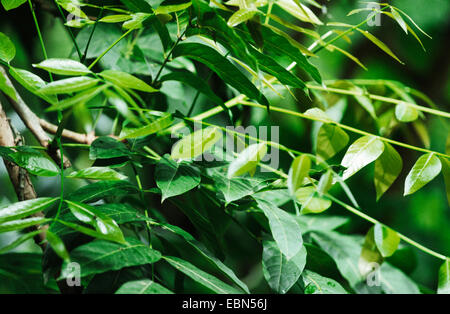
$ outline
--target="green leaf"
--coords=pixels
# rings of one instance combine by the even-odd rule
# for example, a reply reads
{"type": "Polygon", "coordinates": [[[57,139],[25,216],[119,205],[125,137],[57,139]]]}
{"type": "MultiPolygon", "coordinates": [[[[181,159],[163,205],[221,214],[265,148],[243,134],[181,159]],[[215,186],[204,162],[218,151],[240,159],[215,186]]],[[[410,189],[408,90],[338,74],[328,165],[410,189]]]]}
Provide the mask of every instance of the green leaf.
{"type": "Polygon", "coordinates": [[[26,0],[1,0],[1,2],[3,6],[6,11],[14,9],[20,6],[24,3],[28,1],[26,0]]]}
{"type": "Polygon", "coordinates": [[[401,15],[392,7],[390,7],[390,10],[392,15],[395,20],[405,32],[407,35],[408,31],[407,25],[406,23],[403,19],[401,15]]]}
{"type": "Polygon", "coordinates": [[[404,64],[385,44],[376,37],[367,31],[366,30],[362,30],[358,28],[356,28],[357,30],[381,49],[393,58],[399,62],[399,63],[404,64]]]}
{"type": "Polygon", "coordinates": [[[414,165],[406,178],[405,183],[404,196],[414,193],[424,186],[438,175],[442,169],[442,165],[439,159],[436,155],[432,153],[428,153],[423,155],[418,159],[414,165]]]}
{"type": "Polygon", "coordinates": [[[132,14],[131,19],[130,19],[123,23],[122,28],[125,29],[129,30],[132,29],[138,29],[143,27],[145,21],[154,15],[150,14],[138,12],[139,13],[132,14]]]}
{"type": "Polygon", "coordinates": [[[90,78],[92,77],[83,76],[81,77],[74,77],[66,79],[55,81],[45,85],[45,86],[38,90],[40,94],[41,93],[46,95],[61,94],[67,94],[88,89],[92,87],[96,86],[99,81],[98,79],[90,78]]]}
{"type": "Polygon", "coordinates": [[[141,280],[131,281],[124,284],[114,293],[117,294],[170,294],[174,294],[171,291],[159,284],[154,282],[149,279],[143,279],[141,280]]]}
{"type": "Polygon", "coordinates": [[[38,212],[43,211],[55,203],[59,199],[57,198],[41,197],[43,198],[39,198],[18,202],[0,208],[0,223],[1,223],[26,217],[38,212]]]}
{"type": "Polygon", "coordinates": [[[209,127],[205,129],[198,130],[184,137],[176,143],[172,148],[171,157],[174,159],[178,159],[182,160],[189,159],[193,159],[201,155],[206,151],[210,149],[215,143],[222,139],[222,134],[221,130],[215,127],[209,127]]]}
{"type": "Polygon", "coordinates": [[[120,243],[126,243],[122,232],[120,228],[116,222],[105,214],[93,206],[73,201],[65,200],[68,205],[70,210],[75,217],[82,222],[92,225],[96,230],[96,231],[104,236],[104,238],[120,243]]]}
{"type": "Polygon", "coordinates": [[[419,116],[419,111],[415,108],[414,108],[403,102],[396,104],[395,111],[395,115],[398,120],[402,122],[411,122],[417,120],[419,116]]]}
{"type": "Polygon", "coordinates": [[[10,75],[21,85],[29,91],[37,95],[45,100],[50,103],[56,102],[56,97],[52,96],[43,95],[37,92],[40,89],[44,87],[47,83],[38,76],[28,71],[21,69],[10,67],[9,70],[10,75]]]}
{"type": "MultiPolygon", "coordinates": [[[[13,60],[16,54],[16,50],[14,45],[8,36],[7,37],[4,33],[0,32],[0,60],[4,61],[4,62],[8,63],[13,60]]],[[[2,3],[4,2],[3,0],[2,3]]]]}
{"type": "Polygon", "coordinates": [[[86,179],[93,180],[123,180],[128,178],[124,175],[110,168],[106,167],[92,167],[84,169],[77,171],[72,172],[65,177],[69,178],[86,179]]]}
{"type": "Polygon", "coordinates": [[[247,172],[254,173],[258,164],[267,153],[267,145],[264,143],[260,143],[258,144],[254,144],[250,145],[241,152],[235,160],[233,160],[229,166],[227,175],[229,179],[230,179],[236,176],[239,176],[247,172]]]}
{"type": "Polygon", "coordinates": [[[450,294],[450,260],[448,257],[442,266],[441,264],[440,270],[439,268],[438,282],[438,286],[437,293],[440,294],[450,294]]]}
{"type": "Polygon", "coordinates": [[[306,6],[298,2],[296,4],[294,1],[290,0],[277,0],[275,3],[281,7],[284,10],[301,21],[319,25],[323,24],[311,10],[306,6]]]}
{"type": "Polygon", "coordinates": [[[379,270],[379,280],[383,291],[388,294],[420,294],[420,291],[416,283],[413,281],[400,270],[385,262],[381,266],[379,270]]]}
{"type": "Polygon", "coordinates": [[[176,257],[170,256],[164,256],[163,258],[172,266],[192,279],[196,282],[202,285],[210,290],[215,293],[222,294],[234,294],[241,293],[239,290],[225,283],[213,276],[201,270],[189,262],[176,257]]]}
{"type": "Polygon", "coordinates": [[[99,74],[106,80],[110,82],[123,88],[139,90],[140,91],[152,93],[158,91],[143,81],[128,73],[115,70],[105,70],[99,74]]]}
{"type": "Polygon", "coordinates": [[[448,159],[444,158],[440,158],[442,165],[442,171],[444,178],[446,189],[446,193],[449,206],[450,206],[450,162],[448,159]]]}
{"type": "Polygon", "coordinates": [[[398,234],[393,230],[380,224],[376,224],[374,228],[374,240],[378,249],[383,257],[388,257],[394,254],[397,249],[400,242],[400,238],[398,234]]]}
{"type": "Polygon", "coordinates": [[[17,101],[17,95],[15,89],[9,84],[8,83],[5,76],[1,75],[3,76],[0,76],[0,91],[1,91],[11,98],[17,101]]]}
{"type": "Polygon", "coordinates": [[[302,247],[303,241],[302,236],[302,232],[294,217],[290,214],[264,200],[259,198],[255,198],[260,209],[261,209],[268,220],[272,235],[280,250],[288,260],[294,257],[299,252],[302,247]]]}
{"type": "Polygon", "coordinates": [[[14,241],[7,245],[1,248],[0,249],[0,255],[4,254],[8,252],[17,247],[23,243],[31,239],[43,231],[39,230],[38,230],[36,231],[27,233],[14,240],[14,241]]]}
{"type": "Polygon", "coordinates": [[[295,256],[289,260],[284,256],[274,241],[263,241],[263,251],[262,264],[264,276],[269,285],[275,292],[284,294],[288,292],[291,287],[296,283],[304,269],[306,262],[306,250],[304,246],[295,256]]]}
{"type": "Polygon", "coordinates": [[[377,197],[377,201],[386,192],[396,179],[400,173],[403,166],[403,162],[401,157],[395,149],[388,143],[384,143],[384,150],[380,157],[376,160],[375,165],[374,180],[376,191],[377,197]]]}
{"type": "Polygon", "coordinates": [[[127,195],[134,194],[138,192],[136,186],[127,181],[100,181],[82,187],[77,190],[69,195],[67,199],[78,202],[94,202],[99,200],[105,197],[110,196],[119,197],[127,195]]]}
{"type": "MultiPolygon", "coordinates": [[[[103,273],[108,271],[119,270],[126,267],[151,264],[157,262],[161,257],[161,253],[148,247],[148,246],[133,238],[126,238],[127,242],[123,244],[101,240],[96,240],[80,246],[71,251],[70,256],[72,262],[76,262],[80,264],[81,276],[83,277],[95,274],[103,273]]],[[[66,261],[62,267],[61,274],[61,278],[72,277],[71,269],[66,261]]]]}
{"type": "Polygon", "coordinates": [[[249,8],[242,8],[237,11],[229,18],[227,23],[229,27],[234,27],[253,18],[253,16],[259,12],[258,10],[249,8]]]}
{"type": "Polygon", "coordinates": [[[378,269],[382,263],[383,263],[384,259],[378,248],[374,238],[374,227],[371,227],[366,236],[361,250],[361,254],[358,263],[358,267],[361,274],[366,279],[370,274],[378,269]]]}
{"type": "Polygon", "coordinates": [[[126,139],[130,139],[134,138],[143,137],[153,134],[165,129],[171,125],[173,121],[172,115],[168,113],[164,113],[161,117],[153,121],[147,125],[143,127],[139,128],[123,128],[120,134],[120,140],[126,139]]]}
{"type": "Polygon", "coordinates": [[[316,151],[317,155],[326,160],[331,158],[340,151],[348,145],[349,139],[348,134],[339,127],[331,124],[324,124],[320,127],[317,138],[316,151]]]}
{"type": "Polygon", "coordinates": [[[161,189],[162,194],[162,198],[161,202],[170,197],[182,194],[196,187],[200,184],[200,174],[198,170],[188,164],[182,163],[178,163],[173,160],[167,155],[161,158],[155,169],[155,178],[157,186],[161,189]]]}
{"type": "Polygon", "coordinates": [[[61,238],[54,233],[48,230],[46,232],[46,238],[51,246],[52,248],[59,257],[66,261],[70,260],[69,254],[61,238]]]}
{"type": "Polygon", "coordinates": [[[350,146],[343,159],[341,165],[347,168],[344,172],[342,177],[345,181],[347,179],[364,167],[374,161],[382,154],[384,149],[384,143],[375,136],[363,136],[357,140],[350,146]]]}
{"type": "Polygon", "coordinates": [[[107,136],[103,136],[96,139],[91,145],[89,153],[89,157],[91,160],[100,159],[106,159],[122,157],[128,157],[132,155],[130,151],[125,144],[111,137],[107,136]]]}
{"type": "Polygon", "coordinates": [[[69,59],[61,59],[54,58],[45,60],[38,64],[32,65],[37,68],[40,68],[55,74],[76,76],[77,75],[86,75],[92,73],[86,66],[79,62],[69,59]]]}
{"type": "Polygon", "coordinates": [[[172,54],[174,59],[175,58],[182,56],[195,60],[204,64],[213,71],[226,83],[230,85],[243,94],[250,98],[255,100],[269,108],[269,103],[265,96],[249,81],[247,77],[229,61],[214,49],[205,45],[194,43],[184,43],[176,46],[172,54]]]}
{"type": "Polygon", "coordinates": [[[339,283],[334,280],[320,275],[316,273],[309,270],[304,270],[302,277],[303,282],[305,286],[304,294],[347,294],[347,292],[339,283]]]}
{"type": "Polygon", "coordinates": [[[0,224],[0,233],[12,231],[16,230],[20,230],[33,226],[47,223],[48,222],[52,219],[48,219],[39,217],[35,217],[33,218],[26,218],[26,219],[10,221],[3,223],[0,224]]]}
{"type": "Polygon", "coordinates": [[[374,120],[378,119],[377,118],[374,106],[371,100],[367,95],[366,97],[367,91],[357,86],[351,86],[350,90],[355,92],[359,94],[360,95],[354,95],[354,97],[359,104],[369,113],[374,120]]]}
{"type": "Polygon", "coordinates": [[[168,14],[184,10],[188,8],[192,5],[192,1],[180,0],[164,0],[155,11],[155,14],[168,14]]]}
{"type": "Polygon", "coordinates": [[[52,106],[46,109],[46,111],[55,111],[64,110],[75,105],[84,104],[91,100],[103,91],[108,88],[108,85],[101,85],[83,91],[79,93],[72,97],[70,97],[58,102],[52,102],[52,106]]]}
{"type": "Polygon", "coordinates": [[[307,187],[301,188],[296,191],[295,196],[298,202],[302,204],[302,208],[301,212],[302,214],[315,213],[315,214],[320,213],[328,209],[332,205],[331,201],[320,196],[315,187],[307,187]]]}
{"type": "Polygon", "coordinates": [[[32,174],[39,176],[55,176],[59,175],[60,171],[59,167],[48,157],[39,151],[33,149],[29,147],[23,146],[14,148],[18,151],[12,151],[8,152],[0,150],[0,156],[1,156],[15,163],[20,167],[25,169],[32,174]]]}
{"type": "Polygon", "coordinates": [[[116,15],[109,15],[104,17],[99,20],[99,22],[108,23],[117,23],[124,22],[131,19],[133,17],[127,14],[118,14],[116,15]]]}
{"type": "Polygon", "coordinates": [[[311,166],[311,162],[310,158],[306,155],[302,155],[295,158],[292,163],[288,175],[287,184],[290,194],[295,196],[295,192],[303,185],[304,179],[308,176],[311,166]]]}

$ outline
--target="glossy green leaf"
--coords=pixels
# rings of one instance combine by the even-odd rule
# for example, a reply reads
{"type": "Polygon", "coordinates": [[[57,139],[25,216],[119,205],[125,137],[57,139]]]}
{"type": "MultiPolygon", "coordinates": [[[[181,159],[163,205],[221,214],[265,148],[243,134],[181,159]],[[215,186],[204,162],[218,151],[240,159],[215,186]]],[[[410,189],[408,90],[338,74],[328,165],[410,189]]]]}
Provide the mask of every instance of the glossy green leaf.
{"type": "Polygon", "coordinates": [[[241,152],[235,160],[233,160],[229,166],[227,175],[229,179],[233,178],[233,177],[242,175],[250,171],[250,174],[254,173],[257,166],[262,159],[267,153],[267,145],[264,143],[260,143],[258,144],[254,144],[250,145],[241,152]]]}
{"type": "Polygon", "coordinates": [[[269,108],[269,103],[265,96],[247,79],[243,73],[239,70],[229,61],[214,49],[205,45],[194,43],[184,43],[176,46],[173,52],[173,59],[182,56],[195,60],[204,64],[218,75],[220,78],[243,94],[250,98],[255,100],[269,108]]]}
{"type": "Polygon", "coordinates": [[[69,59],[60,59],[54,58],[45,60],[38,64],[32,65],[37,68],[43,69],[52,73],[62,75],[69,75],[73,76],[80,75],[86,75],[92,73],[86,66],[79,62],[69,59]]]}
{"type": "Polygon", "coordinates": [[[138,29],[143,27],[145,21],[149,19],[152,15],[147,13],[137,12],[139,13],[132,14],[130,19],[124,22],[122,26],[123,29],[128,29],[126,30],[134,29],[138,29]]]}
{"type": "Polygon", "coordinates": [[[269,285],[275,292],[283,294],[287,293],[292,286],[296,283],[304,269],[306,262],[306,250],[303,246],[300,251],[293,257],[289,260],[284,256],[274,241],[263,241],[263,249],[262,264],[264,277],[269,285]]]}
{"type": "Polygon", "coordinates": [[[258,10],[249,8],[242,8],[237,11],[229,18],[227,23],[229,27],[234,27],[251,19],[254,15],[258,13],[258,10]]]}
{"type": "Polygon", "coordinates": [[[392,15],[396,21],[405,32],[407,35],[408,31],[407,25],[406,23],[400,14],[392,7],[390,9],[392,15]]]}
{"type": "Polygon", "coordinates": [[[38,90],[40,93],[48,95],[59,94],[65,94],[72,93],[84,90],[96,86],[99,80],[86,76],[80,77],[74,77],[66,79],[55,81],[45,85],[45,86],[38,90]]]}
{"type": "Polygon", "coordinates": [[[200,174],[198,170],[188,164],[181,163],[177,163],[166,154],[159,162],[156,167],[155,174],[156,185],[159,187],[162,193],[162,198],[161,202],[170,197],[182,194],[196,187],[200,184],[200,174]]]}
{"type": "Polygon", "coordinates": [[[48,230],[46,232],[46,238],[51,246],[52,248],[58,256],[67,261],[71,259],[65,245],[61,238],[54,233],[48,230]]]}
{"type": "Polygon", "coordinates": [[[304,294],[347,294],[347,292],[339,283],[334,280],[320,275],[316,273],[309,270],[305,270],[302,275],[302,279],[305,286],[304,294]]]}
{"type": "Polygon", "coordinates": [[[374,180],[376,191],[377,197],[377,201],[386,192],[396,179],[400,173],[403,166],[403,162],[401,157],[395,149],[388,143],[384,143],[384,150],[380,157],[376,160],[375,165],[374,180]]]}
{"type": "Polygon", "coordinates": [[[400,103],[395,106],[395,115],[398,120],[402,122],[411,122],[417,120],[419,116],[419,112],[417,109],[410,106],[403,102],[400,103]]]}
{"type": "Polygon", "coordinates": [[[404,195],[408,195],[413,193],[417,191],[428,183],[436,177],[440,172],[442,168],[442,165],[439,159],[436,155],[432,153],[428,153],[423,155],[418,159],[414,165],[406,178],[405,182],[404,195]]]}
{"type": "Polygon", "coordinates": [[[450,260],[448,257],[445,262],[441,266],[439,270],[438,281],[438,286],[437,293],[440,294],[450,294],[450,260]]]}
{"type": "MultiPolygon", "coordinates": [[[[96,240],[80,246],[70,252],[71,261],[79,263],[82,277],[114,270],[119,270],[126,267],[151,264],[157,262],[161,257],[160,252],[152,249],[148,246],[133,238],[127,238],[125,244],[116,243],[102,240],[96,240]]],[[[70,266],[67,262],[63,264],[61,272],[61,278],[73,277],[70,266]]]]}
{"type": "Polygon", "coordinates": [[[126,14],[118,14],[114,15],[109,15],[104,17],[99,20],[99,22],[108,23],[117,23],[124,22],[131,19],[132,18],[130,15],[126,14]]]}
{"type": "Polygon", "coordinates": [[[189,159],[193,159],[201,155],[206,151],[210,149],[213,145],[222,139],[222,131],[215,127],[209,127],[204,129],[198,130],[184,137],[176,143],[172,148],[171,157],[174,159],[178,159],[182,160],[189,159]]]}
{"type": "Polygon", "coordinates": [[[1,2],[3,6],[6,11],[14,9],[20,6],[26,2],[28,1],[26,0],[1,0],[1,2]]]}
{"type": "Polygon", "coordinates": [[[99,74],[106,80],[110,82],[123,88],[139,90],[140,91],[152,93],[158,91],[143,81],[130,74],[123,72],[115,70],[105,70],[99,74]]]}
{"type": "Polygon", "coordinates": [[[171,265],[175,268],[189,277],[196,282],[202,285],[210,290],[215,293],[222,294],[233,294],[240,293],[240,291],[233,287],[225,283],[213,276],[201,270],[189,262],[184,260],[177,257],[169,256],[164,256],[163,259],[167,261],[171,265]]]}
{"type": "Polygon", "coordinates": [[[143,137],[153,134],[165,129],[171,125],[173,121],[172,114],[166,113],[159,118],[151,122],[147,125],[143,127],[137,128],[123,128],[120,137],[121,140],[126,139],[130,139],[134,138],[143,137]]]}
{"type": "Polygon", "coordinates": [[[90,167],[84,169],[72,172],[65,177],[69,178],[86,179],[93,180],[123,180],[128,178],[124,175],[110,168],[106,167],[90,167]]]}
{"type": "Polygon", "coordinates": [[[348,134],[339,127],[331,124],[323,124],[320,128],[317,137],[316,151],[317,155],[326,160],[331,158],[340,151],[348,145],[349,139],[348,134]]]}
{"type": "Polygon", "coordinates": [[[124,284],[114,293],[117,294],[135,294],[133,295],[140,294],[172,294],[172,292],[166,288],[159,284],[149,279],[143,279],[141,280],[131,281],[124,284]]]}
{"type": "Polygon", "coordinates": [[[66,98],[64,100],[57,102],[53,102],[53,105],[48,108],[47,107],[47,111],[57,111],[64,110],[71,107],[81,104],[85,104],[91,100],[107,88],[108,88],[108,85],[103,85],[87,89],[77,94],[72,97],[66,98]]]}
{"type": "Polygon", "coordinates": [[[293,196],[299,188],[303,185],[304,179],[308,176],[311,166],[311,162],[310,158],[306,155],[300,155],[294,159],[291,165],[288,175],[287,183],[289,191],[293,196]]]}
{"type": "Polygon", "coordinates": [[[9,97],[17,101],[17,94],[14,88],[9,84],[8,83],[5,77],[3,75],[1,76],[0,77],[0,91],[2,92],[9,97]]]}
{"type": "Polygon", "coordinates": [[[59,175],[60,171],[59,167],[48,157],[39,151],[30,148],[28,147],[23,146],[15,148],[18,151],[10,152],[6,157],[2,151],[0,151],[0,155],[4,157],[8,158],[19,166],[25,169],[30,173],[39,176],[55,176],[59,175]]]}
{"type": "Polygon", "coordinates": [[[188,8],[192,5],[192,1],[180,0],[164,0],[166,1],[162,1],[162,2],[155,11],[155,14],[168,14],[184,10],[188,8]]]}
{"type": "Polygon", "coordinates": [[[111,137],[107,136],[103,136],[97,138],[91,145],[89,153],[89,157],[91,160],[100,159],[105,159],[132,156],[130,151],[125,144],[111,137]]]}
{"type": "Polygon", "coordinates": [[[70,210],[75,217],[82,222],[92,225],[96,230],[99,233],[110,240],[120,243],[124,243],[125,241],[123,234],[120,228],[115,221],[103,213],[93,206],[86,204],[65,200],[70,210]]]}
{"type": "Polygon", "coordinates": [[[0,233],[12,231],[16,230],[20,230],[34,226],[47,223],[48,222],[52,219],[48,219],[39,217],[34,217],[32,218],[28,218],[19,220],[15,220],[6,222],[0,224],[0,233]]]}
{"type": "Polygon", "coordinates": [[[350,146],[345,155],[341,163],[341,165],[347,168],[344,172],[342,177],[345,181],[347,179],[364,167],[374,161],[382,154],[384,150],[384,146],[383,142],[374,136],[363,136],[357,140],[350,146]]]}
{"type": "Polygon", "coordinates": [[[315,187],[308,186],[308,187],[299,188],[294,195],[299,203],[302,204],[302,208],[301,212],[302,214],[315,213],[320,213],[326,210],[331,206],[332,202],[329,200],[320,196],[318,192],[316,191],[315,187]]]}
{"type": "Polygon", "coordinates": [[[303,241],[302,236],[302,232],[294,217],[290,214],[262,199],[256,198],[258,206],[261,209],[268,220],[272,235],[278,247],[288,261],[289,260],[296,256],[302,247],[303,241]]]}
{"type": "Polygon", "coordinates": [[[134,194],[138,192],[137,187],[131,183],[127,181],[100,181],[82,187],[68,195],[67,199],[78,202],[88,203],[91,202],[95,202],[105,197],[113,197],[111,196],[119,197],[134,194]]]}
{"type": "Polygon", "coordinates": [[[0,223],[1,223],[26,217],[38,212],[43,211],[54,204],[59,198],[40,197],[42,198],[39,198],[18,202],[0,208],[0,223]]]}
{"type": "Polygon", "coordinates": [[[281,8],[301,21],[319,25],[323,24],[311,10],[306,6],[300,3],[298,3],[298,4],[291,0],[277,0],[275,3],[281,7],[281,8]]]}
{"type": "Polygon", "coordinates": [[[397,249],[400,242],[400,238],[398,234],[393,230],[387,227],[383,226],[377,223],[374,228],[374,240],[379,251],[383,257],[388,257],[394,254],[397,249]]]}
{"type": "Polygon", "coordinates": [[[8,63],[13,60],[16,54],[16,50],[14,45],[8,36],[7,37],[4,33],[0,32],[0,60],[1,60],[8,63]]]}

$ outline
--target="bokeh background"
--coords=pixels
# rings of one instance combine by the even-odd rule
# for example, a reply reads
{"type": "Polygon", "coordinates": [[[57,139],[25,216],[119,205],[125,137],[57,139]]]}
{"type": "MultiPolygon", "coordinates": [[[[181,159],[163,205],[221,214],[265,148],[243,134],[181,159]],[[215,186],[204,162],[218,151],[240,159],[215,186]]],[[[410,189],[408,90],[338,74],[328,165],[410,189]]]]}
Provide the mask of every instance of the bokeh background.
{"type": "MultiPolygon", "coordinates": [[[[425,52],[411,34],[406,35],[396,23],[383,15],[381,25],[367,28],[389,46],[406,65],[401,65],[359,34],[352,34],[351,45],[342,40],[337,44],[357,56],[369,71],[364,70],[343,55],[322,50],[312,62],[319,67],[324,79],[352,79],[356,78],[397,80],[428,95],[440,109],[448,112],[450,108],[450,0],[398,0],[389,2],[408,13],[433,39],[429,39],[418,33],[425,47],[425,52]]],[[[443,254],[450,255],[450,211],[446,198],[443,177],[439,176],[420,191],[408,197],[402,197],[404,178],[421,153],[399,148],[404,164],[404,169],[392,188],[376,203],[373,182],[373,165],[367,167],[349,180],[349,184],[359,203],[366,213],[419,242],[443,254]]],[[[18,9],[7,13],[0,8],[0,31],[11,37],[17,48],[17,56],[12,65],[33,71],[30,65],[43,59],[29,7],[25,5],[18,9]]],[[[311,123],[275,114],[268,117],[262,111],[255,109],[244,113],[245,123],[260,125],[280,125],[281,144],[305,152],[312,152],[311,123]]],[[[41,26],[49,57],[67,57],[73,54],[71,40],[60,19],[55,16],[54,7],[47,5],[45,1],[37,1],[38,19],[41,26]]],[[[437,284],[437,271],[442,262],[415,249],[405,248],[395,256],[404,271],[410,274],[413,279],[425,287],[435,289],[437,284]]],[[[443,121],[427,115],[424,123],[428,131],[429,143],[410,124],[402,124],[389,136],[414,145],[444,152],[449,130],[443,121]]],[[[363,5],[359,1],[347,0],[319,1],[327,7],[327,12],[315,11],[323,21],[338,21],[355,25],[367,17],[366,12],[347,17],[348,12],[363,5]]],[[[247,254],[249,258],[245,265],[236,265],[247,278],[247,282],[260,277],[260,267],[254,266],[253,261],[258,260],[261,253],[253,248],[250,243],[240,243],[233,254],[247,254]]],[[[334,214],[350,216],[351,220],[341,231],[351,233],[365,234],[371,225],[334,205],[329,211],[334,214]]],[[[15,202],[16,198],[2,163],[0,163],[0,204],[15,202]]],[[[195,95],[190,89],[180,90],[180,86],[173,86],[176,96],[168,102],[170,106],[180,106],[181,112],[195,95]]],[[[273,104],[304,112],[311,105],[307,102],[296,102],[290,97],[280,98],[271,96],[273,104]]],[[[56,179],[40,179],[35,186],[39,195],[58,195],[56,179]]],[[[348,110],[344,122],[371,132],[377,131],[374,125],[369,119],[355,119],[348,110]]],[[[39,114],[44,114],[43,104],[29,93],[19,88],[26,102],[39,114]]],[[[31,145],[36,143],[15,114],[8,109],[13,124],[25,135],[27,143],[31,145]]],[[[4,246],[18,235],[14,233],[0,234],[0,246],[4,246]]],[[[69,127],[78,131],[84,131],[83,119],[74,119],[69,127]]],[[[89,163],[87,152],[77,155],[76,165],[81,166],[89,163]]],[[[31,241],[16,249],[20,251],[40,251],[31,241]]],[[[223,96],[223,86],[217,85],[213,76],[211,83],[219,95],[223,96]]],[[[108,129],[112,121],[107,118],[100,121],[99,128],[108,129]]],[[[289,156],[282,156],[281,167],[287,170],[289,166],[289,156]]],[[[201,98],[196,111],[208,108],[209,104],[201,98]]],[[[295,38],[307,45],[311,40],[299,35],[295,38]]],[[[108,38],[101,38],[99,33],[93,41],[108,43],[108,38]]],[[[322,35],[329,29],[322,25],[318,30],[322,35]]],[[[8,110],[7,101],[0,95],[0,100],[8,110]]],[[[256,283],[262,291],[266,289],[262,283],[256,283]]],[[[77,186],[69,186],[68,191],[73,190],[77,186]]],[[[105,3],[115,1],[99,1],[105,3]]]]}

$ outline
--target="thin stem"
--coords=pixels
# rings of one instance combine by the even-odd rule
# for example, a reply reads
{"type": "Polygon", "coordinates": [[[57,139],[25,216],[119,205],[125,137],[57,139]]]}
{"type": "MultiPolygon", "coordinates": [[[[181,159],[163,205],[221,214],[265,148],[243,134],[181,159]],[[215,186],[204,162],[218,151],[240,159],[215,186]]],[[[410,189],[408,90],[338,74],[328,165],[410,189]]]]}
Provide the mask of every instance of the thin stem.
{"type": "Polygon", "coordinates": [[[88,69],[92,69],[94,65],[102,59],[104,55],[105,55],[116,45],[124,38],[134,30],[132,29],[130,29],[121,36],[114,42],[100,55],[89,65],[88,69]]]}
{"type": "MultiPolygon", "coordinates": [[[[82,60],[82,56],[81,52],[74,35],[70,27],[68,26],[66,26],[67,29],[71,37],[72,41],[74,44],[76,50],[79,57],[80,61],[82,60]]],[[[64,13],[56,0],[54,0],[55,5],[57,8],[59,12],[64,23],[64,25],[67,21],[66,17],[65,17],[64,13]]]]}
{"type": "Polygon", "coordinates": [[[100,19],[103,13],[104,9],[103,7],[102,7],[98,16],[97,19],[94,24],[85,48],[85,50],[83,54],[80,58],[80,60],[83,64],[84,63],[87,57],[88,50],[92,39],[95,31],[97,27],[99,19],[100,19]]]}
{"type": "MultiPolygon", "coordinates": [[[[325,196],[334,202],[338,204],[349,211],[365,220],[370,222],[374,224],[379,224],[388,227],[384,224],[353,207],[328,194],[325,196]]],[[[447,257],[444,255],[436,252],[420,244],[406,236],[398,232],[397,231],[398,236],[403,240],[411,245],[424,252],[437,258],[445,261],[447,257]]]]}
{"type": "MultiPolygon", "coordinates": [[[[28,0],[28,2],[32,15],[36,29],[40,43],[44,58],[47,59],[48,59],[47,51],[46,50],[43,39],[40,29],[39,25],[35,12],[33,5],[31,1],[32,0],[28,0]]],[[[53,81],[53,77],[51,73],[49,72],[50,81],[53,81]]]]}

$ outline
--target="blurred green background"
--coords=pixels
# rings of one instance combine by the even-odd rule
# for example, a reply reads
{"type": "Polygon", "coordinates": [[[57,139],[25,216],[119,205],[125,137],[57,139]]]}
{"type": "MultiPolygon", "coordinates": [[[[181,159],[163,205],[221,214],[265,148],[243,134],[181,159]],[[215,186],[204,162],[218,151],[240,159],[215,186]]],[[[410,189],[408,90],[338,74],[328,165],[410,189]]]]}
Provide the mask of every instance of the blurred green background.
{"type": "MultiPolygon", "coordinates": [[[[356,78],[397,80],[428,95],[441,109],[448,112],[450,108],[450,0],[396,0],[389,3],[407,12],[433,39],[420,35],[426,49],[426,53],[411,34],[406,35],[400,27],[387,17],[382,17],[380,26],[368,27],[369,31],[386,43],[406,65],[401,65],[359,34],[353,34],[351,45],[342,40],[337,44],[358,57],[369,70],[364,70],[343,55],[322,50],[317,58],[312,58],[312,63],[318,66],[324,79],[351,79],[356,78]]],[[[405,163],[402,173],[391,189],[376,203],[375,198],[375,189],[373,185],[373,165],[367,167],[349,180],[349,185],[364,212],[424,245],[450,256],[450,212],[446,198],[443,179],[441,175],[418,192],[408,197],[403,197],[403,182],[409,170],[420,155],[415,151],[398,149],[405,163]]],[[[30,65],[43,59],[29,7],[23,6],[11,12],[0,11],[0,31],[10,36],[17,48],[17,56],[12,65],[33,71],[30,65]]],[[[273,113],[269,118],[262,110],[255,109],[245,113],[249,124],[280,125],[280,140],[283,145],[305,152],[312,152],[311,133],[311,123],[273,113]]],[[[68,57],[73,53],[71,41],[60,19],[38,7],[38,15],[49,57],[68,57]]],[[[437,274],[441,261],[413,249],[413,256],[407,250],[403,258],[408,260],[409,268],[402,268],[416,281],[429,288],[435,289],[437,284],[437,274]]],[[[340,0],[336,1],[318,1],[328,7],[326,12],[315,11],[323,21],[338,21],[355,25],[367,17],[366,12],[347,17],[348,12],[363,5],[358,1],[340,0]]],[[[424,122],[428,130],[430,149],[444,152],[448,130],[441,120],[428,116],[424,122]]],[[[415,129],[410,124],[403,124],[389,136],[400,141],[423,147],[424,143],[415,129]]],[[[0,205],[17,201],[2,162],[0,168],[0,205]]],[[[250,242],[240,244],[236,251],[248,249],[249,260],[243,265],[237,265],[250,280],[259,269],[248,269],[257,258],[251,257],[252,253],[262,254],[251,249],[250,242]]],[[[272,104],[304,111],[308,109],[309,103],[297,103],[290,97],[281,98],[269,93],[272,104]]],[[[56,179],[42,179],[35,185],[39,195],[58,195],[56,179]]],[[[377,129],[369,119],[352,119],[350,106],[342,122],[373,132],[377,129]]],[[[351,215],[351,223],[344,228],[345,232],[363,234],[368,230],[369,224],[351,215]]],[[[13,124],[25,135],[28,145],[36,143],[15,114],[8,110],[13,124]]],[[[24,99],[39,114],[43,113],[43,106],[35,97],[20,89],[24,99]]],[[[80,167],[89,163],[87,153],[82,153],[73,162],[80,167]]],[[[0,246],[4,246],[17,236],[13,233],[0,235],[0,246]]],[[[20,251],[40,251],[30,242],[16,249],[20,251]]],[[[195,95],[190,89],[180,91],[188,104],[195,95]]],[[[350,214],[334,205],[329,213],[349,216],[350,214]]],[[[99,125],[100,129],[108,130],[113,122],[106,118],[99,125]]],[[[72,121],[71,130],[84,131],[83,124],[72,121]]],[[[281,167],[287,171],[291,159],[283,155],[281,167]]],[[[196,110],[200,111],[211,106],[202,100],[196,110]]],[[[299,41],[311,44],[310,39],[298,35],[299,41]]],[[[319,30],[322,35],[329,29],[322,25],[319,30]]],[[[6,100],[0,96],[0,101],[9,109],[6,100]]],[[[214,86],[219,95],[221,86],[214,86]]],[[[77,186],[69,186],[68,191],[73,190],[77,186]]],[[[339,163],[342,154],[335,159],[339,163]]],[[[182,101],[175,99],[175,103],[182,101]]]]}

